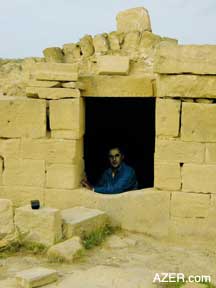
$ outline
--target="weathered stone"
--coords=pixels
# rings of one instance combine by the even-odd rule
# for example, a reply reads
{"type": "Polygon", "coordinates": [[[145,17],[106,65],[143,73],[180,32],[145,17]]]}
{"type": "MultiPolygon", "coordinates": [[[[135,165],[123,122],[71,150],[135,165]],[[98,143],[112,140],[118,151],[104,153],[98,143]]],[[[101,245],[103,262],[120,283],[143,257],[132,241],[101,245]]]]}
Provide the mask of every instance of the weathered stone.
{"type": "Polygon", "coordinates": [[[19,139],[0,139],[0,157],[2,157],[2,159],[20,159],[20,144],[21,140],[19,139]]]}
{"type": "Polygon", "coordinates": [[[179,132],[180,120],[180,111],[181,103],[179,100],[163,99],[157,99],[156,104],[156,135],[175,136],[173,137],[178,136],[179,132]]]}
{"type": "Polygon", "coordinates": [[[119,33],[118,33],[115,31],[111,32],[108,36],[110,49],[114,51],[119,51],[121,47],[120,46],[120,40],[119,33]]]}
{"type": "Polygon", "coordinates": [[[37,210],[32,210],[30,204],[26,206],[20,207],[15,209],[15,225],[21,234],[23,234],[24,240],[45,245],[46,246],[50,246],[61,240],[62,236],[62,232],[61,228],[62,222],[60,212],[58,209],[43,207],[37,210]]]}
{"type": "Polygon", "coordinates": [[[205,98],[216,98],[216,77],[214,76],[187,75],[159,75],[156,82],[157,88],[157,97],[172,97],[205,98]]]}
{"type": "Polygon", "coordinates": [[[75,208],[66,209],[61,211],[62,218],[63,222],[63,236],[67,239],[71,238],[73,236],[79,236],[81,237],[90,235],[90,234],[96,230],[104,227],[108,222],[108,218],[106,214],[102,211],[94,209],[91,209],[83,207],[73,207],[75,208]]]}
{"type": "Polygon", "coordinates": [[[77,163],[73,165],[65,164],[53,164],[47,165],[46,183],[46,187],[49,188],[54,188],[71,189],[78,188],[83,177],[83,162],[82,160],[77,163]]]}
{"type": "Polygon", "coordinates": [[[146,31],[150,31],[151,33],[151,27],[150,18],[147,10],[143,7],[138,7],[140,8],[135,8],[126,10],[119,13],[118,14],[116,18],[117,22],[117,31],[120,32],[125,32],[125,33],[133,31],[139,31],[141,32],[146,31]]]}
{"type": "Polygon", "coordinates": [[[93,39],[93,43],[96,55],[97,54],[101,54],[99,53],[103,54],[107,53],[109,49],[109,45],[107,37],[109,36],[102,34],[98,35],[95,35],[93,39]]]}
{"type": "Polygon", "coordinates": [[[64,44],[63,46],[64,58],[64,62],[69,62],[73,63],[74,61],[75,60],[80,58],[81,56],[81,50],[79,44],[69,43],[68,44],[64,44]]]}
{"type": "Polygon", "coordinates": [[[216,180],[215,176],[216,170],[216,165],[201,165],[189,164],[185,164],[182,169],[182,179],[183,185],[182,187],[183,191],[189,192],[193,192],[216,193],[216,180]]]}
{"type": "Polygon", "coordinates": [[[147,77],[133,76],[127,76],[129,77],[121,76],[95,76],[93,77],[85,77],[87,78],[82,77],[82,81],[86,88],[83,92],[81,96],[104,97],[153,97],[153,88],[151,79],[147,77]]]}
{"type": "Polygon", "coordinates": [[[74,137],[74,139],[79,139],[83,136],[85,127],[85,119],[84,114],[85,116],[85,111],[84,102],[82,98],[77,98],[79,99],[64,99],[56,101],[50,101],[50,126],[51,130],[69,130],[73,131],[74,137]]]}
{"type": "Polygon", "coordinates": [[[35,71],[35,76],[37,80],[44,80],[63,81],[77,81],[78,77],[78,75],[77,71],[78,67],[76,64],[62,63],[38,63],[34,64],[33,68],[35,71]]]}
{"type": "Polygon", "coordinates": [[[62,49],[58,47],[49,47],[51,48],[47,48],[43,50],[43,52],[46,62],[50,62],[59,63],[63,62],[64,57],[62,51],[62,49]]]}
{"type": "Polygon", "coordinates": [[[13,185],[42,187],[44,186],[45,178],[45,161],[43,160],[16,160],[13,159],[5,161],[5,168],[3,174],[3,184],[8,186],[13,185]]]}
{"type": "Polygon", "coordinates": [[[165,140],[157,139],[156,142],[155,160],[161,161],[165,161],[183,163],[201,163],[204,161],[205,145],[200,143],[182,142],[184,141],[176,140],[165,140]]]}
{"type": "Polygon", "coordinates": [[[2,159],[0,155],[0,186],[1,186],[3,182],[2,177],[3,170],[4,166],[3,168],[4,165],[4,162],[3,157],[2,159]]]}
{"type": "Polygon", "coordinates": [[[154,71],[158,73],[167,74],[180,74],[184,73],[203,74],[216,74],[216,45],[180,45],[176,46],[172,46],[168,47],[161,46],[157,53],[157,58],[156,56],[155,62],[154,71]]]}
{"type": "Polygon", "coordinates": [[[78,89],[60,88],[49,88],[31,87],[27,87],[26,91],[26,95],[29,97],[37,97],[45,99],[52,99],[52,100],[56,99],[80,97],[80,92],[78,89]]]}
{"type": "Polygon", "coordinates": [[[186,141],[205,142],[216,142],[216,131],[215,127],[216,119],[216,104],[210,104],[188,103],[183,103],[182,108],[182,119],[181,136],[182,140],[186,141]]]}
{"type": "Polygon", "coordinates": [[[171,202],[171,217],[192,218],[198,217],[199,218],[204,218],[208,216],[208,212],[210,205],[210,195],[209,195],[194,193],[174,192],[172,193],[171,202]]]}
{"type": "Polygon", "coordinates": [[[210,104],[214,103],[214,99],[195,99],[195,102],[198,103],[210,104]]]}
{"type": "Polygon", "coordinates": [[[13,213],[13,205],[11,201],[7,199],[0,199],[0,240],[9,234],[10,234],[14,232],[13,213]]]}
{"type": "Polygon", "coordinates": [[[162,38],[158,35],[155,34],[148,31],[144,31],[141,35],[141,38],[139,48],[141,49],[145,49],[149,48],[152,49],[156,47],[162,40],[162,38]]]}
{"type": "Polygon", "coordinates": [[[4,97],[0,97],[0,137],[11,138],[25,137],[34,138],[40,138],[45,137],[46,133],[46,103],[44,100],[32,99],[28,99],[24,97],[6,97],[2,96],[4,97]]]}
{"type": "Polygon", "coordinates": [[[125,56],[100,56],[97,58],[98,70],[98,74],[103,75],[128,75],[129,71],[130,65],[129,57],[125,56]]]}
{"type": "Polygon", "coordinates": [[[54,270],[41,267],[36,267],[38,268],[33,268],[19,272],[16,275],[16,279],[17,287],[22,288],[29,288],[40,287],[56,281],[58,280],[58,278],[57,271],[54,270]]]}
{"type": "Polygon", "coordinates": [[[62,83],[62,87],[65,88],[70,88],[74,89],[85,90],[85,87],[83,83],[81,82],[65,82],[67,83],[62,83]]]}
{"type": "Polygon", "coordinates": [[[81,240],[78,236],[75,236],[70,239],[55,245],[50,248],[47,253],[48,257],[49,260],[54,261],[60,261],[71,262],[80,256],[80,255],[84,249],[82,245],[81,240]]]}
{"type": "Polygon", "coordinates": [[[123,49],[131,51],[129,50],[136,50],[138,47],[140,40],[141,36],[140,38],[140,33],[137,31],[133,31],[128,33],[125,35],[125,37],[123,45],[123,49]]]}
{"type": "Polygon", "coordinates": [[[93,55],[94,53],[94,49],[92,36],[88,35],[85,35],[84,37],[80,39],[80,46],[82,54],[84,57],[88,57],[93,55]]]}
{"type": "Polygon", "coordinates": [[[28,80],[28,86],[31,87],[37,87],[48,88],[57,87],[61,87],[61,83],[57,81],[47,81],[43,80],[45,81],[34,80],[30,80],[29,82],[28,80]]]}
{"type": "Polygon", "coordinates": [[[82,140],[78,140],[46,139],[40,139],[36,140],[30,139],[23,139],[21,146],[21,154],[23,159],[40,160],[44,160],[50,163],[55,163],[74,164],[78,160],[82,159],[83,155],[83,144],[82,140]]]}
{"type": "Polygon", "coordinates": [[[216,164],[216,143],[206,143],[206,153],[205,162],[208,163],[216,164]]]}
{"type": "Polygon", "coordinates": [[[156,162],[154,168],[155,166],[154,173],[155,173],[154,180],[154,187],[161,189],[168,190],[179,190],[181,187],[181,180],[180,167],[179,163],[158,162],[157,162],[156,162]]]}
{"type": "Polygon", "coordinates": [[[79,138],[83,136],[83,132],[82,134],[77,133],[77,131],[75,130],[52,130],[51,133],[51,138],[56,139],[64,139],[69,140],[80,139],[82,138],[79,138]]]}

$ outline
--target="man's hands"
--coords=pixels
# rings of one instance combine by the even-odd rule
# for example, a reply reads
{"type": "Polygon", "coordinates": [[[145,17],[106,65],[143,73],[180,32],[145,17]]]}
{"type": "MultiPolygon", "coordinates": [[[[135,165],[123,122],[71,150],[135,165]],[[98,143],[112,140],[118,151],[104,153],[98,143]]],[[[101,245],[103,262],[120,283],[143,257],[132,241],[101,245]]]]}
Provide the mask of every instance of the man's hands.
{"type": "Polygon", "coordinates": [[[91,185],[87,179],[87,177],[86,177],[82,179],[81,183],[83,186],[84,187],[88,189],[93,190],[93,186],[91,185]]]}

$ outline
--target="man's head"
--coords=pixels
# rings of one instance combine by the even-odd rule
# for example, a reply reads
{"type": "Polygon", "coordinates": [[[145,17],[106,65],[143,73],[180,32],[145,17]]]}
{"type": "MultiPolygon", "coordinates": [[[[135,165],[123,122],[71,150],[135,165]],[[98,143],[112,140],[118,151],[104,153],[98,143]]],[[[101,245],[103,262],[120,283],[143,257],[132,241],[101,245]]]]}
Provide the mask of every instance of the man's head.
{"type": "Polygon", "coordinates": [[[114,147],[109,150],[109,159],[111,167],[115,169],[119,167],[121,164],[124,158],[124,156],[120,148],[118,147],[114,147]]]}

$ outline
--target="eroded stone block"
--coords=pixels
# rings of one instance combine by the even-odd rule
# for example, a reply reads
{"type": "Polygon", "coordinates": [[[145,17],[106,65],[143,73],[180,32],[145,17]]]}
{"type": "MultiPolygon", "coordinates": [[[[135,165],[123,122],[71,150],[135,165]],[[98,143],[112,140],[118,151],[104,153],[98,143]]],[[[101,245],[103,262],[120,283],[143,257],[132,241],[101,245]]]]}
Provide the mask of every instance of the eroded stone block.
{"type": "Polygon", "coordinates": [[[60,87],[61,85],[61,83],[57,81],[47,81],[43,80],[45,81],[34,80],[30,80],[27,85],[30,87],[41,87],[45,88],[60,87]]]}
{"type": "Polygon", "coordinates": [[[63,62],[64,58],[64,56],[61,48],[57,47],[50,47],[45,49],[44,48],[43,52],[46,62],[50,62],[59,63],[63,62]]]}
{"type": "Polygon", "coordinates": [[[79,44],[71,43],[66,43],[68,44],[64,44],[63,47],[64,56],[64,60],[66,63],[69,62],[73,63],[75,59],[79,59],[81,56],[81,50],[79,44]]]}
{"type": "Polygon", "coordinates": [[[132,50],[136,50],[138,48],[141,36],[140,38],[140,32],[136,31],[132,31],[134,32],[130,32],[125,35],[123,46],[123,49],[130,51],[132,50]]]}
{"type": "Polygon", "coordinates": [[[62,87],[67,88],[77,89],[81,90],[85,90],[85,87],[83,83],[79,82],[64,82],[66,83],[62,83],[62,87]]]}
{"type": "Polygon", "coordinates": [[[77,89],[59,88],[49,88],[31,87],[27,87],[26,90],[26,95],[29,97],[38,97],[44,99],[52,99],[50,100],[56,99],[80,97],[80,91],[77,89]]]}
{"type": "Polygon", "coordinates": [[[120,46],[120,37],[119,33],[118,33],[115,31],[111,32],[108,36],[109,40],[110,49],[114,51],[119,51],[121,47],[120,46]]]}
{"type": "Polygon", "coordinates": [[[15,209],[15,225],[18,229],[21,234],[23,234],[24,239],[31,242],[40,243],[47,246],[51,246],[61,240],[62,236],[62,231],[61,227],[62,223],[60,212],[58,209],[43,207],[37,210],[32,210],[30,204],[26,206],[20,207],[15,209]]]}
{"type": "Polygon", "coordinates": [[[175,136],[173,137],[178,136],[180,127],[179,128],[180,122],[180,114],[181,102],[178,100],[161,99],[157,99],[156,104],[156,135],[175,136]]]}
{"type": "Polygon", "coordinates": [[[97,59],[98,69],[98,73],[101,75],[128,75],[129,71],[130,65],[129,57],[125,56],[99,56],[97,59]]]}
{"type": "Polygon", "coordinates": [[[179,190],[181,187],[181,178],[180,167],[179,163],[158,162],[156,162],[154,167],[155,167],[154,187],[161,189],[168,190],[179,190]]]}
{"type": "Polygon", "coordinates": [[[86,57],[92,56],[94,53],[94,49],[92,36],[90,35],[86,35],[80,39],[80,44],[79,42],[81,50],[83,56],[86,57]]]}
{"type": "Polygon", "coordinates": [[[11,201],[7,199],[0,199],[0,240],[9,234],[10,234],[14,232],[13,213],[13,205],[11,201]]]}
{"type": "Polygon", "coordinates": [[[94,44],[95,53],[104,53],[108,52],[109,48],[109,44],[107,38],[109,37],[106,35],[102,34],[100,35],[95,35],[93,39],[93,46],[94,44]]]}

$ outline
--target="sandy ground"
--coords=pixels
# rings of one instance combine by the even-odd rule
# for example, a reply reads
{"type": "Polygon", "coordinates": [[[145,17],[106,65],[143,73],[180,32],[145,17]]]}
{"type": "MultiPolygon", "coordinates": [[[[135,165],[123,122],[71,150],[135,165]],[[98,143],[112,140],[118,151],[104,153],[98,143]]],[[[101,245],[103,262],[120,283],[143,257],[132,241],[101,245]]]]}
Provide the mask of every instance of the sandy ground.
{"type": "MultiPolygon", "coordinates": [[[[192,275],[210,275],[212,278],[212,283],[216,283],[216,251],[202,248],[176,246],[158,241],[142,234],[138,234],[126,232],[119,232],[118,236],[124,241],[120,243],[115,239],[110,243],[109,239],[101,246],[87,251],[84,256],[73,264],[53,263],[49,263],[45,257],[20,254],[4,259],[0,259],[0,287],[9,288],[13,288],[13,280],[4,280],[11,279],[15,276],[16,272],[30,268],[40,266],[52,268],[57,270],[59,274],[59,283],[46,286],[47,288],[58,287],[72,287],[60,285],[63,280],[68,279],[78,271],[87,271],[92,268],[103,266],[111,269],[125,271],[128,273],[132,272],[135,277],[145,279],[148,283],[152,283],[155,273],[170,272],[184,273],[185,276],[192,275]],[[126,244],[125,239],[130,242],[126,244]]],[[[106,286],[93,286],[89,285],[89,287],[108,287],[106,286]]],[[[92,282],[98,277],[94,274],[92,282]]],[[[83,278],[83,283],[86,281],[83,278]]],[[[143,286],[135,286],[138,287],[145,287],[143,286]]]]}

